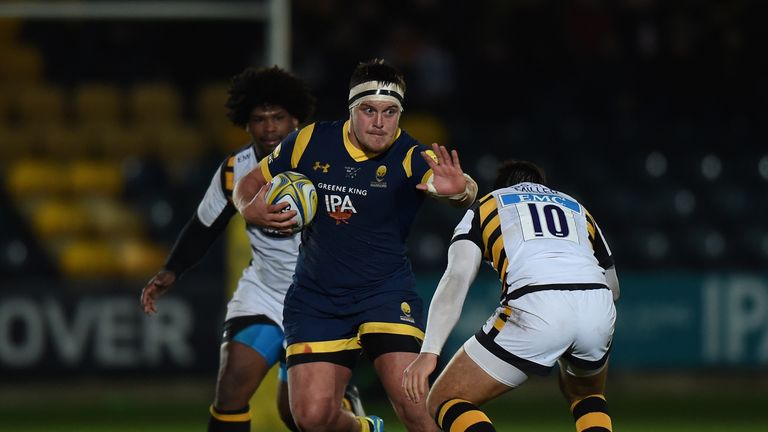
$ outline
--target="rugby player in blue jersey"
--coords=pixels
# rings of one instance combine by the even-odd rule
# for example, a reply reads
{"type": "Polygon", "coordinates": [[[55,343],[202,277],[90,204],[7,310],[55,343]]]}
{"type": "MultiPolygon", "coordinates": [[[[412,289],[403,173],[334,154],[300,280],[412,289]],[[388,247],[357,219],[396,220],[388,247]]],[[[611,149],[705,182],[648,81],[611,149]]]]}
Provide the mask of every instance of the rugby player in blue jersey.
{"type": "Polygon", "coordinates": [[[400,388],[403,370],[417,356],[424,334],[423,304],[415,290],[415,279],[406,252],[406,239],[416,213],[427,195],[467,208],[475,199],[477,184],[461,170],[457,153],[434,143],[430,149],[399,128],[405,92],[405,83],[401,73],[380,59],[358,64],[351,77],[349,89],[349,120],[314,123],[289,136],[252,171],[240,179],[235,188],[234,204],[250,224],[288,231],[294,211],[281,212],[286,205],[269,206],[265,202],[266,183],[278,172],[293,171],[303,173],[315,184],[318,194],[318,210],[314,220],[302,233],[302,241],[293,284],[285,298],[284,325],[286,330],[288,374],[292,413],[299,428],[305,431],[382,431],[384,425],[378,417],[356,417],[339,409],[341,398],[361,350],[370,358],[397,415],[409,431],[435,431],[436,427],[423,405],[410,402],[400,388]]]}

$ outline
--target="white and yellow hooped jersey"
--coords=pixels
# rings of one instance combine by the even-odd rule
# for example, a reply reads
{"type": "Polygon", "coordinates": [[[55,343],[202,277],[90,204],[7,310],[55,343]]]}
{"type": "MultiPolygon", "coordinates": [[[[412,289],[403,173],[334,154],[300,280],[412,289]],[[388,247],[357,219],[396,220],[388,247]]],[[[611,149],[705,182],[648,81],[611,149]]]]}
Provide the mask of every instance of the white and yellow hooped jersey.
{"type": "MultiPolygon", "coordinates": [[[[292,282],[301,236],[295,235],[287,237],[271,235],[254,226],[247,226],[246,230],[250,241],[252,258],[249,266],[245,268],[228,307],[226,319],[249,315],[265,315],[282,327],[283,302],[287,291],[292,282]]],[[[250,145],[229,156],[219,168],[213,178],[197,210],[198,217],[203,224],[210,226],[224,213],[236,213],[232,201],[232,193],[235,183],[260,162],[252,146],[250,145]]]]}
{"type": "Polygon", "coordinates": [[[521,183],[512,186],[496,190],[477,201],[467,212],[456,228],[452,241],[467,239],[475,243],[481,250],[484,258],[499,274],[502,285],[501,299],[503,303],[515,296],[515,291],[528,286],[560,284],[606,284],[604,270],[613,266],[613,259],[609,248],[592,216],[578,201],[566,194],[536,183],[521,183]]]}

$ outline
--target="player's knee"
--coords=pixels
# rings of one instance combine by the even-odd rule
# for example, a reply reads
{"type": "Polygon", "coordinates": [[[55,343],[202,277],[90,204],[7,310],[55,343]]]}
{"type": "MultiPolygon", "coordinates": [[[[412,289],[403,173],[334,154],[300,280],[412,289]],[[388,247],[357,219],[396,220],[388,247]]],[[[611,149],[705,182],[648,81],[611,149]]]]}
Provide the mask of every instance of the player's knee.
{"type": "Polygon", "coordinates": [[[417,404],[405,400],[401,401],[393,401],[393,405],[399,418],[406,426],[410,430],[422,430],[425,424],[430,424],[431,422],[425,406],[423,403],[417,404]]]}
{"type": "Polygon", "coordinates": [[[446,399],[446,397],[442,395],[437,395],[430,393],[426,400],[426,407],[428,415],[434,420],[436,414],[439,407],[446,399]]]}
{"type": "Polygon", "coordinates": [[[313,400],[309,403],[292,403],[291,407],[292,417],[295,424],[300,430],[306,432],[323,431],[327,430],[334,422],[340,411],[340,404],[335,404],[329,399],[327,400],[313,400]]]}

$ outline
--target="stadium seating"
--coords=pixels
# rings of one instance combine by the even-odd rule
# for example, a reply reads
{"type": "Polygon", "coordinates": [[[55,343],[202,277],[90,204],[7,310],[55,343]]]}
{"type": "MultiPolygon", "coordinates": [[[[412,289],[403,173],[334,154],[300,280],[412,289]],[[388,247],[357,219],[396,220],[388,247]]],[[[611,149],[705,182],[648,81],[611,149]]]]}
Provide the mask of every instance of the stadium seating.
{"type": "Polygon", "coordinates": [[[96,129],[106,127],[115,127],[124,122],[124,99],[121,91],[115,84],[87,82],[80,85],[74,90],[74,114],[77,122],[83,127],[87,129],[96,129]]]}
{"type": "Polygon", "coordinates": [[[225,102],[228,96],[227,92],[228,84],[224,83],[208,83],[200,86],[195,95],[195,108],[197,123],[207,146],[217,150],[221,153],[228,153],[241,147],[248,142],[249,138],[246,132],[232,125],[226,114],[225,102]]]}
{"type": "Polygon", "coordinates": [[[128,107],[130,119],[133,124],[140,126],[172,126],[182,124],[182,97],[177,89],[170,84],[157,82],[155,83],[144,83],[133,86],[130,90],[128,96],[128,107]]]}

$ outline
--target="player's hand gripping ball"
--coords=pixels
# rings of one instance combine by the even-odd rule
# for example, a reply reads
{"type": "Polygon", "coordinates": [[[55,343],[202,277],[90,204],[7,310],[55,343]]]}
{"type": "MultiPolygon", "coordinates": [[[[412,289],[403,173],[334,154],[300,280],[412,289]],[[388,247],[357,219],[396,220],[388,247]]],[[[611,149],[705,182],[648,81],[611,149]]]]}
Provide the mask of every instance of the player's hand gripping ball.
{"type": "Polygon", "coordinates": [[[274,205],[285,201],[289,204],[283,211],[295,210],[297,213],[293,220],[296,225],[293,229],[294,233],[300,231],[312,221],[316,213],[317,207],[317,193],[314,185],[305,175],[296,172],[289,171],[278,174],[272,178],[270,188],[267,193],[265,198],[268,204],[274,205]]]}

